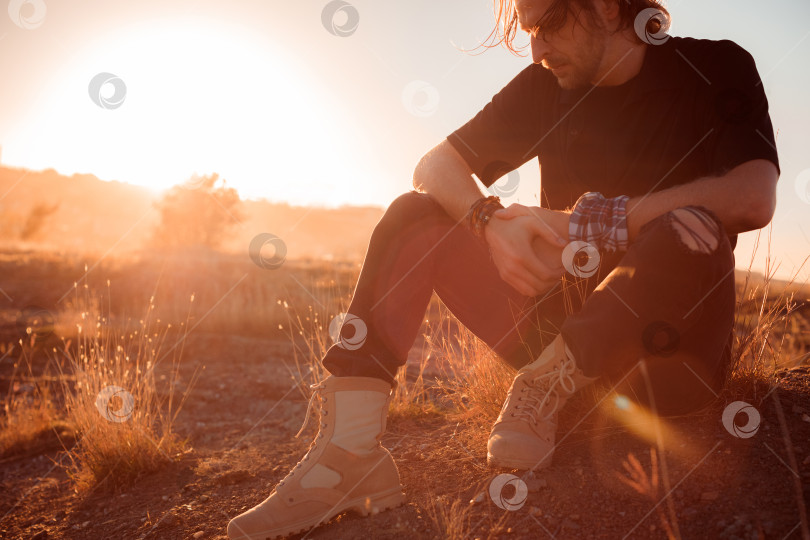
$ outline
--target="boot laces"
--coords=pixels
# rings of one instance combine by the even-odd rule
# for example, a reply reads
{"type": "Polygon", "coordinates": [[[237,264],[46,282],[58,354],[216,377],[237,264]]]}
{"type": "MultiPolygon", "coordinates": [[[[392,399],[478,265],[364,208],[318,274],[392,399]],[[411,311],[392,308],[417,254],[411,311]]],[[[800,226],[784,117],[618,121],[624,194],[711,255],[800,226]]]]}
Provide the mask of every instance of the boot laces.
{"type": "Polygon", "coordinates": [[[558,410],[561,399],[559,393],[560,388],[567,394],[572,394],[576,389],[576,384],[572,376],[576,368],[573,358],[565,355],[558,367],[550,371],[531,378],[525,381],[526,387],[521,389],[521,393],[528,394],[519,397],[518,401],[523,403],[515,406],[515,416],[524,417],[535,425],[541,419],[548,419],[553,417],[558,410]],[[553,398],[553,402],[548,412],[540,416],[542,410],[550,403],[553,398]]]}
{"type": "Polygon", "coordinates": [[[313,409],[313,404],[317,398],[319,402],[318,407],[322,422],[320,427],[325,427],[325,423],[323,422],[323,418],[327,413],[324,406],[326,399],[322,394],[324,387],[323,382],[311,384],[310,387],[313,391],[309,400],[305,416],[304,423],[294,437],[298,438],[308,425],[310,416],[313,409]]]}
{"type": "Polygon", "coordinates": [[[299,470],[303,463],[309,459],[312,450],[317,443],[324,435],[327,425],[325,418],[328,413],[325,407],[327,399],[323,394],[324,384],[320,382],[309,385],[313,391],[309,400],[305,416],[304,422],[295,437],[298,438],[308,425],[311,413],[314,409],[313,405],[317,399],[318,405],[317,406],[321,421],[318,434],[311,443],[305,455],[290,471],[284,479],[279,482],[279,486],[283,485],[286,481],[292,478],[295,473],[299,470]]]}

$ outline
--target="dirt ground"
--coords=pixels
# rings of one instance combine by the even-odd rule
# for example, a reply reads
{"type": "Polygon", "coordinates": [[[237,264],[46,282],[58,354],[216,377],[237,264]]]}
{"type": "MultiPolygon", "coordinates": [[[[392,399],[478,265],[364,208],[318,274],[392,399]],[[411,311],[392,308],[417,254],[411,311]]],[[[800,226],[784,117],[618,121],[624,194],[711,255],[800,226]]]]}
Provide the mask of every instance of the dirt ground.
{"type": "MultiPolygon", "coordinates": [[[[522,479],[529,491],[525,504],[513,511],[502,510],[493,501],[486,488],[495,475],[522,472],[490,469],[486,464],[487,427],[474,418],[439,415],[391,418],[383,442],[396,458],[406,493],[406,505],[366,518],[346,513],[298,538],[518,538],[666,538],[664,520],[677,528],[683,538],[754,539],[802,539],[800,506],[810,502],[810,367],[801,367],[781,374],[779,387],[769,392],[758,408],[762,418],[754,437],[736,437],[721,423],[726,402],[695,416],[666,418],[665,452],[661,457],[667,473],[652,496],[639,494],[622,481],[623,463],[632,453],[648,472],[654,439],[642,419],[622,417],[620,409],[592,398],[574,398],[562,413],[558,436],[561,443],[551,467],[522,479]],[[789,444],[780,423],[780,409],[786,424],[789,444]]],[[[45,441],[37,452],[0,461],[0,538],[154,539],[225,538],[227,520],[261,501],[305,452],[315,431],[314,421],[302,437],[293,438],[303,419],[307,401],[294,387],[280,359],[291,357],[291,346],[286,342],[200,333],[191,338],[181,373],[187,382],[198,362],[205,367],[180,415],[176,431],[188,437],[192,451],[160,471],[144,476],[125,490],[77,495],[61,465],[66,457],[55,441],[45,441]]],[[[501,492],[508,499],[515,493],[501,492]]]]}

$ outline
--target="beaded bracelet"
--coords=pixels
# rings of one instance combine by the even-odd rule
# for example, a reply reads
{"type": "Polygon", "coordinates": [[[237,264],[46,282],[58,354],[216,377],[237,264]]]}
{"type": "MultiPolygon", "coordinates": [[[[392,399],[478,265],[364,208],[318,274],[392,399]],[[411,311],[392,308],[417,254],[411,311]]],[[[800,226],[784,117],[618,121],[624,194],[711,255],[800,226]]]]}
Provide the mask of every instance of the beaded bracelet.
{"type": "Polygon", "coordinates": [[[467,214],[467,224],[473,233],[481,242],[486,243],[484,232],[484,228],[489,221],[493,213],[499,209],[504,209],[498,196],[490,196],[480,198],[473,203],[467,214]]]}

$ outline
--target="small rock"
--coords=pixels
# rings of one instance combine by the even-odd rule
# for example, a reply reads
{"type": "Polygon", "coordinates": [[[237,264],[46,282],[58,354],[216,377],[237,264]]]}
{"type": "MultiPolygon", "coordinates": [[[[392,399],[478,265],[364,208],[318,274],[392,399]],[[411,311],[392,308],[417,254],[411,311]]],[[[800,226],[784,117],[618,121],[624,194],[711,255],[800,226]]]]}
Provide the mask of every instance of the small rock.
{"type": "Polygon", "coordinates": [[[533,516],[542,517],[542,511],[539,507],[532,506],[529,510],[529,514],[533,516]]]}
{"type": "Polygon", "coordinates": [[[482,503],[485,499],[485,495],[482,491],[481,493],[477,494],[474,498],[470,500],[470,504],[478,504],[482,503]]]}
{"type": "Polygon", "coordinates": [[[201,494],[199,498],[200,501],[203,502],[207,501],[209,498],[209,496],[205,494],[201,494]]]}
{"type": "Polygon", "coordinates": [[[801,419],[806,422],[810,423],[810,416],[809,416],[806,414],[802,414],[801,419]]]}
{"type": "Polygon", "coordinates": [[[204,532],[202,531],[197,531],[191,536],[195,539],[198,539],[202,537],[204,534],[204,532]]]}
{"type": "Polygon", "coordinates": [[[710,491],[706,492],[702,492],[700,499],[703,501],[711,501],[716,500],[719,496],[719,492],[717,491],[710,491]]]}
{"type": "Polygon", "coordinates": [[[86,521],[81,524],[81,528],[85,528],[89,526],[91,522],[90,521],[86,521]]]}
{"type": "Polygon", "coordinates": [[[163,495],[162,498],[163,501],[166,501],[170,498],[166,495],[163,495]]]}

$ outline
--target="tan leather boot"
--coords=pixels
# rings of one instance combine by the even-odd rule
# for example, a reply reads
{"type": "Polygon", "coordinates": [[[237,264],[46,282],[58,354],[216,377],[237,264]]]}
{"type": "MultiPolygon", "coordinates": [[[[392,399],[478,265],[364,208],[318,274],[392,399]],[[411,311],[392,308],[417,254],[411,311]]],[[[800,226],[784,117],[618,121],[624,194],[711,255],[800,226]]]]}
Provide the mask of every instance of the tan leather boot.
{"type": "Polygon", "coordinates": [[[558,413],[563,407],[570,396],[580,389],[596,381],[599,377],[586,377],[577,366],[562,338],[559,334],[536,360],[520,369],[511,386],[497,421],[494,425],[489,438],[487,460],[490,465],[495,466],[528,470],[540,469],[550,465],[555,445],[558,413]]]}
{"type": "Polygon", "coordinates": [[[314,387],[307,414],[307,420],[314,400],[319,400],[321,422],[319,431],[305,456],[276,487],[273,493],[259,505],[232,519],[227,528],[228,538],[246,540],[265,540],[289,535],[308,530],[348,510],[353,510],[366,515],[394,507],[405,502],[397,468],[391,455],[379,442],[385,427],[391,386],[381,379],[361,377],[329,377],[314,387]]]}

